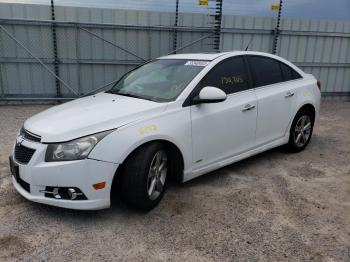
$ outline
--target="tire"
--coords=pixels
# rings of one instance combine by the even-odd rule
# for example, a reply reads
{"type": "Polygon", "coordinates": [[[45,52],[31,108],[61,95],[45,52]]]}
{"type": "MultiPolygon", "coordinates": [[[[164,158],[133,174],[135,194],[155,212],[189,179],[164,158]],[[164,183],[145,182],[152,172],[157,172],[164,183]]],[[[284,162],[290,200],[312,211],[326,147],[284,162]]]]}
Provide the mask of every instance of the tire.
{"type": "Polygon", "coordinates": [[[291,126],[290,131],[289,141],[287,145],[287,148],[292,152],[300,152],[304,150],[310,141],[310,140],[312,136],[314,123],[314,117],[313,113],[308,110],[302,109],[296,115],[291,126]]]}
{"type": "Polygon", "coordinates": [[[157,142],[148,144],[139,148],[128,157],[123,168],[121,186],[122,199],[129,205],[141,210],[148,211],[156,207],[161,200],[165,192],[169,168],[168,162],[168,155],[164,146],[160,143],[157,142]]]}

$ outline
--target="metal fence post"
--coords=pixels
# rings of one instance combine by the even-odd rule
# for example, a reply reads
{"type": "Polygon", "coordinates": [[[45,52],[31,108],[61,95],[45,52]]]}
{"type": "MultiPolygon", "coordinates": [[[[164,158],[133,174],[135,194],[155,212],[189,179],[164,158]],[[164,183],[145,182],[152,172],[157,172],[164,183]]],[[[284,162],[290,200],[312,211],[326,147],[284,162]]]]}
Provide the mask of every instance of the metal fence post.
{"type": "Polygon", "coordinates": [[[176,4],[175,17],[174,28],[175,26],[173,37],[173,49],[174,53],[176,53],[175,51],[177,48],[177,34],[178,18],[179,2],[179,0],[176,0],[176,4]]]}
{"type": "Polygon", "coordinates": [[[2,76],[2,68],[0,63],[0,98],[4,98],[5,96],[4,92],[4,88],[2,76]]]}
{"type": "Polygon", "coordinates": [[[278,53],[277,52],[278,39],[280,32],[280,26],[281,14],[282,10],[283,0],[280,0],[279,5],[277,21],[276,27],[274,31],[274,36],[272,52],[274,54],[278,53]]]}
{"type": "Polygon", "coordinates": [[[76,51],[77,65],[78,77],[77,75],[78,85],[78,94],[80,95],[82,94],[81,89],[81,65],[80,61],[81,57],[80,48],[80,29],[78,24],[75,25],[76,35],[76,51]]]}
{"type": "MultiPolygon", "coordinates": [[[[58,50],[57,43],[57,39],[56,24],[54,23],[53,22],[51,27],[52,29],[52,40],[53,44],[54,60],[54,71],[56,76],[60,77],[59,68],[58,50]]],[[[61,93],[60,82],[56,77],[55,81],[56,87],[56,95],[58,98],[61,97],[61,93]]],[[[51,0],[51,17],[52,21],[55,21],[55,11],[54,0],[51,0]]]]}
{"type": "Polygon", "coordinates": [[[212,43],[213,48],[216,52],[220,52],[220,46],[221,30],[222,18],[222,14],[223,0],[216,0],[215,2],[215,6],[214,11],[215,9],[215,14],[209,15],[213,17],[214,17],[214,34],[212,38],[213,40],[213,45],[212,43]]]}
{"type": "MultiPolygon", "coordinates": [[[[4,91],[4,87],[2,73],[2,65],[0,62],[0,98],[4,98],[5,94],[4,91]]],[[[2,48],[2,36],[1,38],[2,33],[1,35],[2,30],[0,30],[0,48],[2,48]]]]}
{"type": "Polygon", "coordinates": [[[148,40],[148,60],[152,60],[152,39],[151,35],[152,33],[151,29],[148,29],[147,42],[148,40]]]}

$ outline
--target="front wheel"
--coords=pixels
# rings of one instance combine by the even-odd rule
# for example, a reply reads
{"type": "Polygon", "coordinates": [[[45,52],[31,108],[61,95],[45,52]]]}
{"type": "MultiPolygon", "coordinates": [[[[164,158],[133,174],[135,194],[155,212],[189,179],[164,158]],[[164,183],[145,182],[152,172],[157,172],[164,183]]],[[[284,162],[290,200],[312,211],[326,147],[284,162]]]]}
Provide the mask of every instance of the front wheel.
{"type": "Polygon", "coordinates": [[[127,160],[123,168],[122,181],[122,195],[127,203],[137,208],[148,211],[154,208],[161,200],[165,192],[168,172],[168,155],[164,147],[161,143],[153,143],[141,147],[134,152],[127,160]]]}
{"type": "Polygon", "coordinates": [[[302,110],[297,113],[297,114],[294,119],[290,130],[290,135],[288,144],[288,148],[292,151],[295,152],[299,152],[305,149],[305,148],[308,144],[310,141],[312,135],[314,122],[314,117],[312,113],[311,113],[307,110],[302,110]]]}

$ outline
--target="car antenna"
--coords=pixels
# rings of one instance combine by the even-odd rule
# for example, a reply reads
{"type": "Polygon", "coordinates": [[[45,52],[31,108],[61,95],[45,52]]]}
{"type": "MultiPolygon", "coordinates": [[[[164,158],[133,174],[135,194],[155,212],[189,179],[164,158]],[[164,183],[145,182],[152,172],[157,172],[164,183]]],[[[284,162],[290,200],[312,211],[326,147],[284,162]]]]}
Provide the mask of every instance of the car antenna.
{"type": "Polygon", "coordinates": [[[250,45],[253,39],[253,38],[252,36],[246,48],[245,47],[245,51],[248,51],[250,45]]]}

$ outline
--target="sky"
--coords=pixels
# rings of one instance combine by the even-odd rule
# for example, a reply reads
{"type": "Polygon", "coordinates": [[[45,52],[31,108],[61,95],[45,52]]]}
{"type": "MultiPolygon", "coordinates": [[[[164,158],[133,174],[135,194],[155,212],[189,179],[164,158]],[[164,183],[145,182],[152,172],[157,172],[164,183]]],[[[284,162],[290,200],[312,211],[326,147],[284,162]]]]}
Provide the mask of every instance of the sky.
{"type": "MultiPolygon", "coordinates": [[[[350,21],[350,0],[284,0],[282,15],[286,17],[310,19],[341,20],[346,20],[350,21]]],[[[174,11],[176,0],[90,0],[54,0],[56,5],[73,6],[98,7],[103,8],[116,8],[145,10],[174,11]]],[[[276,15],[276,11],[271,11],[271,4],[278,2],[278,0],[223,0],[223,13],[227,15],[271,16],[276,15]]],[[[198,0],[179,0],[179,12],[195,12],[206,13],[209,11],[204,7],[198,6],[198,0]]],[[[0,2],[26,3],[45,4],[50,4],[50,0],[0,0],[0,2]]],[[[209,0],[211,5],[214,4],[213,0],[209,0]]]]}

